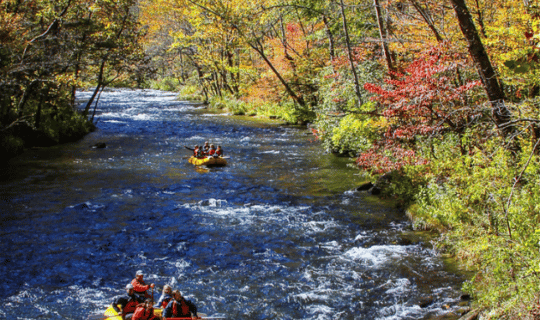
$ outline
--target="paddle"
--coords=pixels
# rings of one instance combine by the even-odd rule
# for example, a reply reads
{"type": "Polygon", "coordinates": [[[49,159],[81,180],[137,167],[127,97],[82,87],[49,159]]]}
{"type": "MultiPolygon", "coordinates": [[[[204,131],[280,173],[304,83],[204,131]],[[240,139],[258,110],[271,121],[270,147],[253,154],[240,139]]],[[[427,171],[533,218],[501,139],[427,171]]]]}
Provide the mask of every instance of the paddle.
{"type": "Polygon", "coordinates": [[[121,317],[120,315],[116,315],[106,316],[102,314],[95,314],[93,315],[89,315],[87,319],[88,320],[104,320],[115,317],[121,317]]]}

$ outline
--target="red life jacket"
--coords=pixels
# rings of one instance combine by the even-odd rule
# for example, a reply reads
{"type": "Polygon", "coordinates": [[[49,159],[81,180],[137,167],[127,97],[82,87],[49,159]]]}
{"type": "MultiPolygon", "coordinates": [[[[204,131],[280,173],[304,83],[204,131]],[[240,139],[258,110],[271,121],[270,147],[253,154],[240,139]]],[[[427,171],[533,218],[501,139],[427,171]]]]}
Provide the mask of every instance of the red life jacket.
{"type": "Polygon", "coordinates": [[[194,148],[194,157],[197,157],[198,153],[198,149],[199,150],[197,147],[195,150],[194,148]]]}
{"type": "Polygon", "coordinates": [[[223,155],[223,151],[221,150],[216,150],[215,153],[216,155],[221,156],[223,155]]]}
{"type": "Polygon", "coordinates": [[[154,308],[150,308],[148,311],[144,306],[145,305],[139,305],[136,309],[133,315],[132,320],[148,320],[153,319],[154,314],[153,309],[154,308]]]}
{"type": "Polygon", "coordinates": [[[178,317],[180,317],[189,316],[190,314],[189,306],[182,300],[181,302],[175,301],[174,300],[173,307],[173,316],[178,317]],[[181,310],[178,309],[178,304],[180,304],[181,310]],[[181,313],[178,312],[181,311],[181,313]]]}
{"type": "Polygon", "coordinates": [[[212,154],[213,156],[216,151],[215,149],[210,149],[208,153],[211,157],[212,154]]]}
{"type": "Polygon", "coordinates": [[[172,297],[171,297],[164,299],[161,306],[162,309],[165,309],[170,301],[172,300],[172,297]]]}
{"type": "Polygon", "coordinates": [[[133,313],[136,309],[139,303],[138,302],[134,300],[130,300],[123,309],[122,312],[124,315],[128,313],[133,313]]]}

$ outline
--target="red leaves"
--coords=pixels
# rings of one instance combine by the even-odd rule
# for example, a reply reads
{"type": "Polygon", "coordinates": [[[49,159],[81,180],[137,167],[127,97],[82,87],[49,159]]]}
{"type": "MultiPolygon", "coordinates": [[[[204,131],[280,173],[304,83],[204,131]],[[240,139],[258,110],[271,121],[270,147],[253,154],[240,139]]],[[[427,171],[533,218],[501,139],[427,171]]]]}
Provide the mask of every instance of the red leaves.
{"type": "Polygon", "coordinates": [[[428,161],[417,156],[414,150],[401,148],[398,146],[393,145],[381,147],[376,146],[364,153],[363,153],[357,158],[356,163],[359,167],[365,170],[370,170],[377,174],[381,174],[387,172],[401,169],[405,165],[423,165],[428,163],[428,161]]]}
{"type": "Polygon", "coordinates": [[[467,103],[467,94],[480,85],[480,81],[470,81],[462,85],[455,85],[460,81],[458,74],[460,63],[466,63],[460,60],[458,55],[449,53],[447,46],[442,45],[428,50],[406,68],[404,74],[398,73],[393,73],[393,78],[385,80],[386,86],[368,83],[364,85],[365,90],[374,94],[371,100],[379,102],[382,114],[390,125],[381,140],[377,142],[381,147],[375,147],[358,158],[357,163],[360,167],[378,172],[384,172],[397,169],[406,164],[412,164],[425,163],[415,155],[414,137],[419,136],[427,136],[451,130],[461,130],[467,122],[467,117],[471,116],[471,112],[461,110],[467,103]]]}

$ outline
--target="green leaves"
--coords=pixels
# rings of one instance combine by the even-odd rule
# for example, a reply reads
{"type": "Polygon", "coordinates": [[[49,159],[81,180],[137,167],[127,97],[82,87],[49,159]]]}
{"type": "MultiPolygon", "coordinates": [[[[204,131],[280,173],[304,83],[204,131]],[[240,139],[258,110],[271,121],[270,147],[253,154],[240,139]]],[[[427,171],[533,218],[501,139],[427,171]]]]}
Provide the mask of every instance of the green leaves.
{"type": "Polygon", "coordinates": [[[504,62],[505,66],[514,72],[519,74],[520,73],[522,74],[530,72],[533,68],[537,68],[538,67],[538,63],[536,62],[532,62],[516,60],[508,60],[504,62]]]}

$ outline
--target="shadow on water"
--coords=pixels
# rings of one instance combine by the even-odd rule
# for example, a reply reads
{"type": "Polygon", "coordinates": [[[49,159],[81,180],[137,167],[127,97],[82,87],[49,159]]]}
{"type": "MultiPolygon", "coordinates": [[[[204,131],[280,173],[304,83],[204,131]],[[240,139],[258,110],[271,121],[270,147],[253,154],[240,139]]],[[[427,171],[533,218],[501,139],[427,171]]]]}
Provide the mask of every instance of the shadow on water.
{"type": "MultiPolygon", "coordinates": [[[[99,129],[81,141],[51,148],[31,150],[10,162],[9,167],[0,174],[0,247],[2,251],[0,273],[5,281],[0,284],[0,318],[83,319],[90,313],[100,313],[119,295],[138,269],[145,269],[147,282],[155,282],[159,288],[168,283],[182,291],[205,313],[235,319],[425,319],[445,315],[450,318],[457,309],[462,279],[428,244],[429,238],[411,230],[410,225],[401,212],[366,194],[350,191],[363,181],[356,170],[348,167],[348,159],[321,153],[318,143],[312,141],[306,130],[213,113],[174,99],[174,95],[157,91],[115,90],[103,94],[98,111],[99,129]],[[206,140],[222,145],[230,159],[226,168],[197,168],[186,162],[190,152],[183,147],[202,143],[206,140]],[[106,148],[96,149],[89,147],[99,142],[106,142],[106,148]],[[422,305],[427,296],[430,303],[422,305]]],[[[90,93],[79,92],[83,100],[90,93]]]]}

